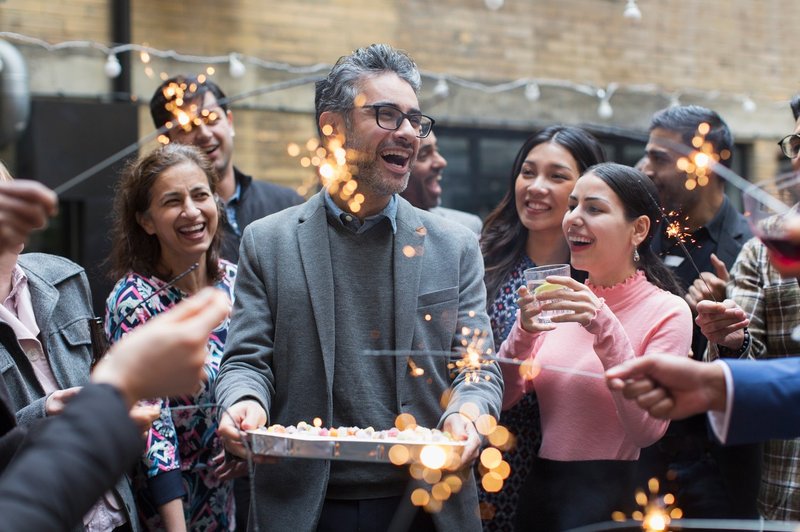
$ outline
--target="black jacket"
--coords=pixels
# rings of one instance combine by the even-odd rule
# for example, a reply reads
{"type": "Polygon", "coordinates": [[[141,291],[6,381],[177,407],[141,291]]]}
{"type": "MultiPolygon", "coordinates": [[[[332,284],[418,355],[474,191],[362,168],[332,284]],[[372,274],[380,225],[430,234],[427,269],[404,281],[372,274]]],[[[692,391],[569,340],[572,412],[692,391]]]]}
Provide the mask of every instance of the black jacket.
{"type": "Polygon", "coordinates": [[[238,226],[238,232],[234,230],[225,217],[221,224],[222,238],[221,257],[234,263],[238,263],[241,235],[245,227],[256,220],[284,209],[305,202],[304,198],[289,188],[262,181],[258,181],[234,168],[234,174],[236,182],[241,188],[239,200],[233,205],[238,226]]]}

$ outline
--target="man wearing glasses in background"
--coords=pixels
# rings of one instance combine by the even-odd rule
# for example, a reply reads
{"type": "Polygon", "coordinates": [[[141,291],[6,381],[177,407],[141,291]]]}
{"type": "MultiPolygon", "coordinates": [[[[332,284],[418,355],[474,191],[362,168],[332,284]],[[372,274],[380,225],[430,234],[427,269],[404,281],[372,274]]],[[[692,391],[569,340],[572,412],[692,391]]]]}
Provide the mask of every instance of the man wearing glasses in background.
{"type": "Polygon", "coordinates": [[[442,173],[447,165],[447,161],[439,151],[436,135],[431,131],[428,135],[420,140],[419,152],[410,174],[408,185],[401,195],[413,205],[421,209],[426,210],[466,226],[479,235],[482,228],[482,222],[480,218],[473,214],[449,208],[441,207],[441,201],[442,189],[440,183],[442,179],[442,173]]]}
{"type": "Polygon", "coordinates": [[[413,484],[407,468],[384,463],[278,459],[258,466],[251,520],[262,530],[344,531],[361,530],[480,530],[476,484],[469,464],[476,458],[481,440],[472,421],[458,412],[469,402],[479,414],[499,415],[503,386],[497,364],[483,363],[474,375],[468,367],[448,369],[448,359],[425,353],[458,350],[464,333],[469,339],[477,329],[486,334],[485,346],[492,345],[485,300],[482,258],[473,231],[414,208],[401,197],[421,142],[430,132],[434,121],[420,112],[417,96],[421,77],[411,57],[386,45],[371,45],[339,59],[327,77],[316,84],[316,117],[325,142],[343,141],[355,186],[327,187],[305,203],[253,223],[244,231],[236,288],[236,299],[224,357],[216,385],[217,397],[231,415],[221,416],[220,431],[229,451],[245,457],[238,426],[249,430],[267,424],[293,425],[319,417],[324,427],[373,427],[377,430],[393,428],[398,414],[411,414],[420,427],[438,427],[467,442],[456,473],[463,483],[433,515],[411,506],[409,497],[413,484]],[[366,351],[395,351],[403,356],[375,356],[366,351]]]}

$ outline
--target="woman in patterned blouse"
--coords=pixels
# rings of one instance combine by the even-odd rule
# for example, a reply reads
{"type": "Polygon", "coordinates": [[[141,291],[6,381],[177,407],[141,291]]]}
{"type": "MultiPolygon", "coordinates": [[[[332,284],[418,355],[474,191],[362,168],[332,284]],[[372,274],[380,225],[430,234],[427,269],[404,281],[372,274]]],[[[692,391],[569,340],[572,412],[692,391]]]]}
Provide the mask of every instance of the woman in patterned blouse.
{"type": "MultiPolygon", "coordinates": [[[[491,321],[496,351],[506,337],[516,318],[517,306],[517,290],[524,282],[524,270],[538,265],[569,264],[569,249],[560,224],[567,210],[568,198],[579,176],[589,167],[606,160],[602,147],[594,137],[580,128],[561,126],[552,126],[527,138],[516,155],[507,191],[500,203],[486,219],[481,238],[481,246],[485,262],[488,311],[491,321]]],[[[479,490],[484,530],[511,530],[519,491],[541,440],[538,405],[534,394],[527,394],[520,402],[502,414],[501,423],[515,435],[515,447],[504,456],[511,466],[511,474],[501,492],[489,493],[479,490]]],[[[583,272],[573,271],[571,276],[582,281],[586,278],[583,272]]]]}
{"type": "MultiPolygon", "coordinates": [[[[206,155],[193,147],[173,143],[156,150],[128,168],[120,180],[115,200],[112,256],[112,275],[119,280],[107,299],[105,330],[112,342],[155,315],[168,309],[206,286],[217,286],[232,298],[236,266],[218,257],[220,238],[217,231],[221,214],[215,195],[218,178],[206,155]]],[[[220,479],[229,476],[228,466],[222,462],[222,445],[216,434],[217,422],[212,388],[220,365],[229,320],[225,319],[209,336],[204,377],[194,395],[157,399],[162,413],[148,431],[145,451],[136,484],[137,503],[143,524],[151,529],[182,530],[231,530],[235,527],[232,482],[220,479]]]]}

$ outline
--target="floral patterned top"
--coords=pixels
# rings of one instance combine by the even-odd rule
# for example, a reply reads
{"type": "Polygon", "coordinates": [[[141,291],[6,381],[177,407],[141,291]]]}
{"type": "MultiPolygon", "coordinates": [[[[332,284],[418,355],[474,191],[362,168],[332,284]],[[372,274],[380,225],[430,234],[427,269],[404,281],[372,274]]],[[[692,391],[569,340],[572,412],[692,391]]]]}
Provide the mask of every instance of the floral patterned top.
{"type": "MultiPolygon", "coordinates": [[[[213,385],[218,373],[229,324],[228,317],[209,335],[207,359],[204,366],[205,377],[199,390],[193,395],[156,399],[161,405],[161,416],[152,425],[147,435],[146,449],[135,482],[137,503],[143,523],[149,529],[163,527],[156,507],[184,495],[184,511],[189,528],[197,530],[234,530],[234,506],[231,482],[220,482],[213,473],[216,465],[214,459],[223,449],[217,434],[217,409],[209,407],[214,403],[213,385]]],[[[131,272],[117,282],[106,302],[105,331],[111,342],[117,341],[123,336],[152,317],[173,307],[188,295],[175,286],[164,289],[168,283],[154,276],[147,277],[131,272]]],[[[227,293],[232,301],[236,265],[221,259],[219,263],[222,275],[216,286],[227,293]]]]}

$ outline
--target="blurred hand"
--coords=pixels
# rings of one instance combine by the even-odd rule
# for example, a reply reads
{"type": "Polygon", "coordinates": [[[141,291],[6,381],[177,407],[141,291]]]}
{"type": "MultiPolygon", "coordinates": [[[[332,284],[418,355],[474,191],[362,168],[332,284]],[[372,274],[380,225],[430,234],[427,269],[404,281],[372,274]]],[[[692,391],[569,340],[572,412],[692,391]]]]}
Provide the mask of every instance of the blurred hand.
{"type": "Polygon", "coordinates": [[[130,418],[137,424],[142,431],[146,433],[149,429],[154,421],[159,418],[161,411],[160,404],[155,404],[139,401],[130,409],[129,414],[130,418]]]}
{"type": "Polygon", "coordinates": [[[710,410],[724,411],[727,402],[724,372],[721,366],[717,363],[698,362],[690,358],[668,355],[646,355],[623,363],[606,371],[607,384],[612,391],[621,391],[626,398],[635,400],[640,407],[648,411],[653,417],[671,419],[681,419],[710,410]]]}
{"type": "Polygon", "coordinates": [[[246,476],[248,472],[247,463],[248,462],[236,459],[226,459],[226,455],[224,451],[212,459],[216,466],[214,471],[219,480],[224,481],[233,480],[233,479],[246,476]]]}
{"type": "MultiPolygon", "coordinates": [[[[242,458],[247,458],[247,450],[241,440],[241,431],[252,430],[265,426],[267,421],[267,415],[260,403],[254,400],[245,400],[235,404],[222,414],[219,425],[218,432],[227,450],[233,454],[242,458]]],[[[254,457],[257,461],[260,461],[261,457],[254,457]]]]}
{"type": "Polygon", "coordinates": [[[709,272],[702,272],[699,278],[695,280],[688,290],[685,299],[689,305],[693,313],[696,314],[696,305],[701,301],[707,300],[720,302],[726,298],[726,286],[729,279],[729,275],[726,265],[712,253],[711,256],[711,261],[715,271],[715,275],[709,272]]]}
{"type": "Polygon", "coordinates": [[[57,214],[58,199],[54,192],[39,182],[26,180],[0,181],[0,251],[17,248],[21,244],[25,243],[31,231],[45,227],[49,218],[57,214]]]}
{"type": "Polygon", "coordinates": [[[739,350],[745,341],[744,328],[750,324],[745,312],[732,300],[727,299],[719,303],[711,301],[702,301],[698,303],[695,321],[700,328],[702,333],[709,341],[733,350],[739,350]]]}
{"type": "Polygon", "coordinates": [[[154,397],[166,397],[190,393],[196,389],[202,377],[207,348],[208,335],[229,314],[230,302],[223,292],[214,288],[205,288],[168,311],[154,317],[112,346],[108,353],[93,371],[92,378],[93,382],[108,383],[118,388],[131,406],[139,399],[154,397]]]}
{"type": "Polygon", "coordinates": [[[45,412],[47,416],[53,416],[61,413],[68,402],[79,393],[82,388],[81,386],[78,386],[55,391],[49,395],[45,401],[45,412]]]}
{"type": "Polygon", "coordinates": [[[481,442],[480,437],[474,424],[469,418],[459,413],[449,414],[443,423],[442,430],[448,432],[457,440],[467,442],[461,455],[461,459],[457,466],[448,469],[458,470],[470,466],[477,458],[479,454],[481,442]]]}

